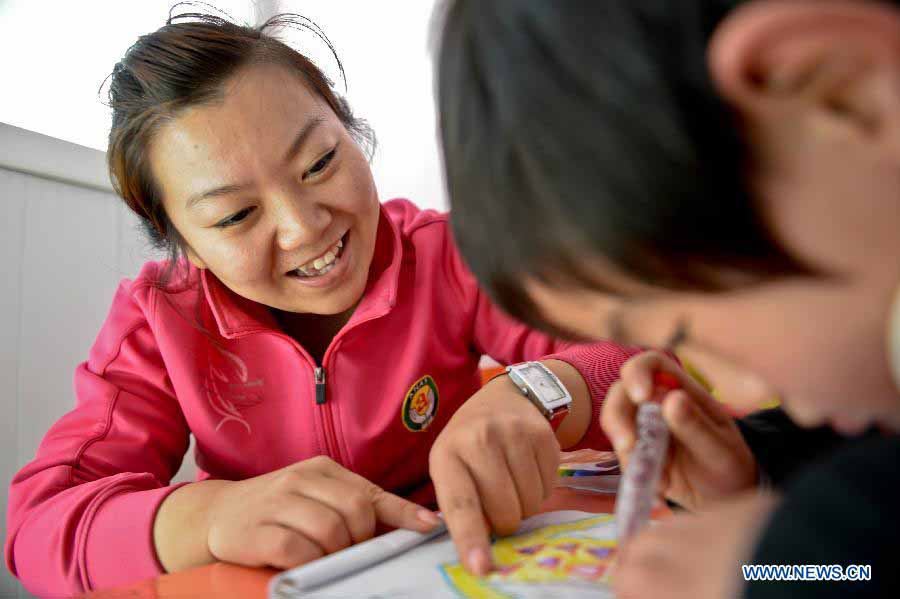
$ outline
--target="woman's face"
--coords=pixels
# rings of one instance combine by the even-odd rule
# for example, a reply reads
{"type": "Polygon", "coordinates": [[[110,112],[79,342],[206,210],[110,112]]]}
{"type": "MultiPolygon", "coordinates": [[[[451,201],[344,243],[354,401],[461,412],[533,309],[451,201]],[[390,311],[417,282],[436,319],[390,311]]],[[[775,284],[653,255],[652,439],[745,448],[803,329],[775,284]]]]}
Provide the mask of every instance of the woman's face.
{"type": "Polygon", "coordinates": [[[379,214],[377,194],[367,159],[331,108],[297,76],[282,66],[255,65],[239,71],[225,86],[222,100],[189,109],[159,129],[150,151],[150,162],[167,214],[185,242],[189,259],[200,268],[207,268],[234,293],[270,307],[294,313],[339,314],[351,309],[362,296],[374,250],[379,214]]]}

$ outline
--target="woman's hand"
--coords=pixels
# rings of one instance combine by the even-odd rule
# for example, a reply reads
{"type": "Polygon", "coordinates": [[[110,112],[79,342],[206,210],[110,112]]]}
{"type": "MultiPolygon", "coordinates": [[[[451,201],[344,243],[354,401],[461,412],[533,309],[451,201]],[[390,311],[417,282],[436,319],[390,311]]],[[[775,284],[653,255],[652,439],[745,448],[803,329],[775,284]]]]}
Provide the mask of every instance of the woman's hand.
{"type": "Polygon", "coordinates": [[[778,500],[774,495],[750,493],[699,514],[679,514],[662,520],[644,529],[620,549],[612,578],[617,597],[624,599],[651,597],[658,599],[720,599],[738,596],[742,579],[741,566],[750,562],[753,548],[778,500]]]}
{"type": "Polygon", "coordinates": [[[435,488],[439,505],[462,562],[472,574],[483,575],[492,568],[489,534],[491,530],[506,536],[517,530],[522,520],[538,512],[542,503],[553,491],[560,454],[560,446],[548,421],[516,388],[507,376],[501,376],[488,383],[456,412],[433,445],[430,455],[430,472],[435,488]]]}
{"type": "Polygon", "coordinates": [[[209,552],[215,559],[250,566],[272,566],[278,568],[290,568],[371,538],[375,533],[377,523],[426,532],[441,521],[434,513],[384,490],[326,457],[321,456],[294,464],[277,471],[245,480],[225,484],[212,496],[206,512],[208,526],[206,539],[209,552]]]}
{"type": "Polygon", "coordinates": [[[621,379],[610,387],[601,415],[601,424],[625,469],[636,442],[635,414],[639,403],[648,400],[653,392],[653,373],[658,370],[676,375],[681,385],[681,389],[670,391],[663,398],[662,413],[671,433],[669,457],[663,471],[661,486],[662,495],[688,509],[696,510],[711,502],[752,488],[757,484],[758,468],[755,459],[732,418],[719,403],[670,358],[658,352],[646,352],[632,358],[621,368],[621,379]]]}

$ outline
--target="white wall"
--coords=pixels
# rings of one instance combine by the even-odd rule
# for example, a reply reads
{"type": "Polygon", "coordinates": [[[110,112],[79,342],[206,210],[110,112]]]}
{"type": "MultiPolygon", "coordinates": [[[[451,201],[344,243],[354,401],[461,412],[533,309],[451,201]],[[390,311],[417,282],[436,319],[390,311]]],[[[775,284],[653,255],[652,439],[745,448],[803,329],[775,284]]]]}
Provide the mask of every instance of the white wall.
{"type": "MultiPolygon", "coordinates": [[[[7,388],[0,396],[0,482],[3,486],[2,503],[2,537],[6,537],[6,512],[9,482],[17,470],[34,456],[38,444],[50,425],[74,406],[73,375],[75,366],[84,360],[105,317],[115,289],[122,277],[132,277],[146,259],[153,257],[136,229],[136,220],[108,188],[101,152],[0,124],[0,203],[5,211],[0,222],[0,279],[4,282],[0,298],[0,378],[7,388]]],[[[4,567],[0,571],[0,597],[28,596],[4,567]]],[[[176,480],[191,480],[194,466],[192,448],[176,480]]]]}
{"type": "MultiPolygon", "coordinates": [[[[392,0],[388,2],[369,2],[361,0],[205,0],[225,10],[237,20],[252,22],[278,12],[295,12],[314,20],[331,40],[348,76],[346,93],[334,62],[324,45],[311,36],[285,32],[287,41],[307,54],[335,81],[338,91],[346,96],[356,113],[370,122],[379,138],[379,148],[372,167],[381,198],[407,197],[423,207],[446,209],[447,204],[441,181],[432,92],[432,71],[427,48],[430,17],[435,0],[392,0]]],[[[0,0],[0,57],[17,56],[17,60],[1,60],[3,80],[0,96],[0,121],[103,151],[110,123],[109,110],[98,100],[98,88],[136,37],[163,25],[174,0],[43,2],[35,0],[0,0]],[[39,23],[41,35],[34,34],[39,23]]]]}

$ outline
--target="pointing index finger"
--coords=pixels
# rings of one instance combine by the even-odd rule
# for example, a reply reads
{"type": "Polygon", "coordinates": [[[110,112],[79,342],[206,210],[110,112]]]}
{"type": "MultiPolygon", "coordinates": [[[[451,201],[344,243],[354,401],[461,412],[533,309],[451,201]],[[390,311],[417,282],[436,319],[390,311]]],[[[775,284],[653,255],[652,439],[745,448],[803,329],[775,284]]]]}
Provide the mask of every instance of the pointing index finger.
{"type": "Polygon", "coordinates": [[[377,521],[392,527],[404,528],[421,532],[428,532],[440,523],[439,518],[432,512],[408,500],[387,491],[361,476],[348,470],[341,468],[333,472],[333,477],[352,484],[363,491],[371,502],[377,521]]]}
{"type": "Polygon", "coordinates": [[[439,506],[443,513],[447,527],[462,562],[471,573],[479,576],[487,574],[492,568],[489,531],[485,519],[484,512],[474,479],[465,464],[456,457],[448,457],[432,472],[439,506]]]}

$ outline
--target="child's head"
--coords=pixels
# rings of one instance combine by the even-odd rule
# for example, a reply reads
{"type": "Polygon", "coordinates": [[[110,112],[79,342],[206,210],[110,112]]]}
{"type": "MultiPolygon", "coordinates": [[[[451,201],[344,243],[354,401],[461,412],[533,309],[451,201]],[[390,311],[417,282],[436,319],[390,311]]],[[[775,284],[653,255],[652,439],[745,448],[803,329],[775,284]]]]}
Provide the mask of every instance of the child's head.
{"type": "MultiPolygon", "coordinates": [[[[447,177],[458,244],[480,280],[506,309],[525,320],[590,338],[603,329],[591,310],[613,292],[644,310],[657,306],[693,319],[732,318],[734,333],[767,341],[744,360],[781,390],[790,411],[806,424],[849,419],[888,421],[900,430],[900,404],[889,389],[883,334],[900,248],[900,14],[892,6],[858,1],[721,1],[537,3],[508,0],[486,3],[466,1],[448,3],[438,51],[438,93],[447,177]],[[745,319],[743,309],[766,312],[769,322],[745,319]]],[[[727,326],[707,342],[728,351],[727,326]]]]}
{"type": "Polygon", "coordinates": [[[351,308],[363,294],[374,249],[379,210],[377,196],[364,148],[373,148],[372,132],[352,114],[347,104],[332,90],[331,83],[311,61],[267,32],[284,25],[305,25],[303,19],[276,18],[257,28],[240,26],[214,16],[188,15],[169,19],[164,27],[139,39],[114,68],[108,92],[114,117],[107,150],[111,176],[119,195],[140,218],[152,240],[169,251],[173,263],[182,253],[197,266],[210,269],[228,288],[249,299],[285,311],[335,315],[351,308]]]}

